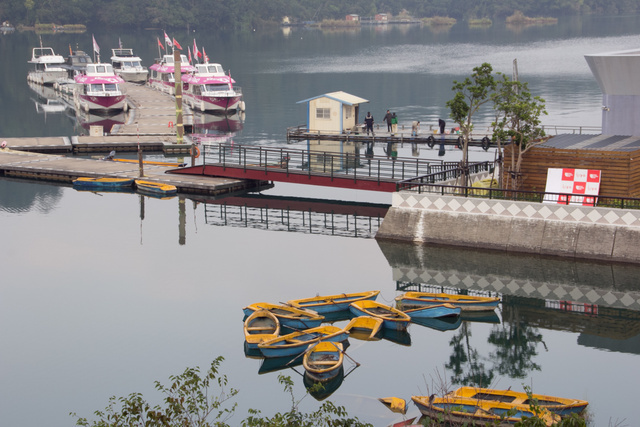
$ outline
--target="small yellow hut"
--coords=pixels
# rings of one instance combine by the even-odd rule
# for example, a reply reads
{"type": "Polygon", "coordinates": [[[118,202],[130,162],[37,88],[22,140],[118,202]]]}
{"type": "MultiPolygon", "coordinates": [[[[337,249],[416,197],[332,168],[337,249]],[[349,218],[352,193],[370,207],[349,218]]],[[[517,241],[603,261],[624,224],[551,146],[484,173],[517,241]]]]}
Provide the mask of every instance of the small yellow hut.
{"type": "Polygon", "coordinates": [[[307,130],[310,132],[333,133],[342,133],[352,131],[358,122],[359,108],[361,104],[370,102],[367,100],[347,93],[342,91],[336,91],[297,102],[298,104],[307,103],[307,130]]]}

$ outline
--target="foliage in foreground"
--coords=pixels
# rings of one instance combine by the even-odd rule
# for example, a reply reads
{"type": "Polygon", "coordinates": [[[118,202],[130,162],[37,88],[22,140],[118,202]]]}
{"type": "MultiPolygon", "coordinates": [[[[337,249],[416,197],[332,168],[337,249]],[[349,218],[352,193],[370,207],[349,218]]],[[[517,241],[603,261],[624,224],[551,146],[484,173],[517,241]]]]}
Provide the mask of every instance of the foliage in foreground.
{"type": "MultiPolygon", "coordinates": [[[[87,427],[119,427],[123,426],[136,427],[228,427],[227,422],[235,412],[237,404],[229,401],[239,392],[231,387],[227,392],[227,376],[219,374],[219,367],[224,358],[220,356],[213,360],[207,373],[201,376],[199,368],[187,368],[182,374],[170,377],[172,383],[167,387],[156,381],[155,387],[164,394],[164,405],[151,406],[140,393],[133,393],[126,397],[111,397],[107,407],[94,413],[96,420],[88,420],[73,413],[69,414],[76,418],[76,425],[87,427]],[[209,393],[216,391],[215,384],[218,392],[214,395],[209,393]]],[[[289,376],[279,375],[279,382],[284,385],[284,391],[291,397],[291,409],[283,413],[278,413],[271,417],[263,417],[258,410],[250,409],[248,417],[240,423],[244,427],[277,427],[284,426],[303,427],[320,426],[335,427],[339,426],[370,427],[370,424],[361,423],[357,418],[349,418],[346,409],[329,402],[323,403],[317,411],[307,414],[299,411],[298,406],[302,398],[296,401],[293,392],[293,382],[289,376]]]]}

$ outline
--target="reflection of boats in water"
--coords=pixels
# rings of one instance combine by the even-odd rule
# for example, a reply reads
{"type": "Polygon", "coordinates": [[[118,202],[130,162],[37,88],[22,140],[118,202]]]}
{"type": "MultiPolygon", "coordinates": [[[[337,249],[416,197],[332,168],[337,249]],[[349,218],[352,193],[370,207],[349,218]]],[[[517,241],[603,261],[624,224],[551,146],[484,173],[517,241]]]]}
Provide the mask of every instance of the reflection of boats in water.
{"type": "Polygon", "coordinates": [[[27,79],[28,81],[44,85],[53,85],[58,79],[63,79],[67,76],[67,72],[62,66],[66,60],[60,55],[56,55],[52,47],[44,47],[40,46],[32,49],[32,58],[28,62],[33,65],[33,69],[28,72],[27,79]]]}
{"type": "Polygon", "coordinates": [[[244,118],[244,113],[237,113],[230,115],[218,115],[193,112],[191,138],[194,142],[204,144],[221,144],[228,143],[231,138],[235,136],[237,132],[243,130],[244,118]]]}
{"type": "Polygon", "coordinates": [[[327,398],[335,392],[342,384],[345,377],[344,372],[344,368],[340,367],[335,377],[331,378],[329,381],[323,382],[316,381],[305,371],[303,378],[303,384],[308,390],[310,395],[319,401],[321,401],[327,398]]]}
{"type": "Polygon", "coordinates": [[[90,130],[91,126],[102,126],[104,133],[109,133],[113,130],[114,126],[119,126],[125,124],[127,121],[127,114],[121,111],[105,115],[92,114],[91,112],[86,112],[82,110],[76,110],[76,116],[77,122],[84,130],[90,130]]]}
{"type": "Polygon", "coordinates": [[[61,99],[59,99],[54,89],[50,86],[43,85],[32,82],[28,82],[29,88],[35,92],[37,96],[36,99],[32,98],[35,104],[36,111],[45,115],[53,113],[61,113],[66,110],[67,106],[61,99]]]}
{"type": "Polygon", "coordinates": [[[260,374],[264,374],[281,370],[286,369],[297,366],[302,365],[303,361],[303,357],[300,353],[298,355],[282,357],[270,358],[265,358],[261,364],[258,373],[260,374]]]}
{"type": "Polygon", "coordinates": [[[382,338],[397,344],[405,346],[411,346],[411,337],[409,333],[406,329],[404,330],[397,330],[393,329],[383,328],[382,331],[382,338]]]}
{"type": "Polygon", "coordinates": [[[142,66],[141,58],[133,54],[133,50],[129,48],[114,48],[112,51],[111,62],[115,73],[123,79],[123,80],[136,83],[145,83],[148,77],[148,71],[146,67],[142,66]]]}
{"type": "Polygon", "coordinates": [[[462,323],[462,316],[449,316],[451,317],[435,318],[412,318],[412,322],[419,325],[440,331],[446,331],[458,329],[462,323]]]}

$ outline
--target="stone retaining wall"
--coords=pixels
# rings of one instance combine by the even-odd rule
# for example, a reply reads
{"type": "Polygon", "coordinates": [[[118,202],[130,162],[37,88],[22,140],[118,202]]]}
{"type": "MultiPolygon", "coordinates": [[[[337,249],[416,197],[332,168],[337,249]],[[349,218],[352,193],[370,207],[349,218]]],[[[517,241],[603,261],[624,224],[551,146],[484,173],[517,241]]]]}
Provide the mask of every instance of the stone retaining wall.
{"type": "Polygon", "coordinates": [[[613,209],[485,199],[472,197],[445,196],[425,193],[421,194],[407,191],[393,194],[392,204],[376,236],[377,239],[397,240],[492,249],[508,251],[636,263],[640,263],[640,210],[613,209]]]}

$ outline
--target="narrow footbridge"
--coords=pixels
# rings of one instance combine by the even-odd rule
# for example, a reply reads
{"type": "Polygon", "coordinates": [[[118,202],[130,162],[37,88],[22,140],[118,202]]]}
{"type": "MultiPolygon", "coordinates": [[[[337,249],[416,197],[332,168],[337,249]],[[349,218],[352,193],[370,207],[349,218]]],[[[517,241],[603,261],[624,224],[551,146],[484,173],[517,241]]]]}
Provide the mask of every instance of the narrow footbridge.
{"type": "MultiPolygon", "coordinates": [[[[397,181],[419,178],[421,182],[435,183],[454,179],[462,173],[458,162],[447,162],[436,160],[368,155],[353,146],[345,148],[336,146],[336,151],[318,151],[302,149],[226,144],[203,145],[199,152],[202,164],[170,171],[172,173],[210,176],[303,184],[387,192],[397,192],[397,181]]],[[[469,172],[474,173],[490,170],[491,162],[469,164],[469,172]]]]}

